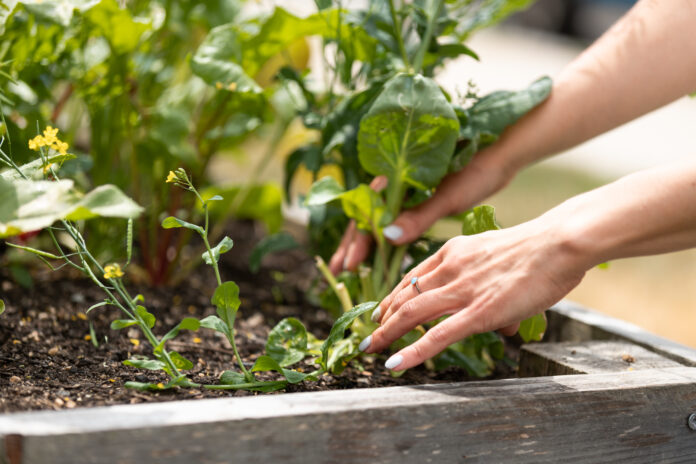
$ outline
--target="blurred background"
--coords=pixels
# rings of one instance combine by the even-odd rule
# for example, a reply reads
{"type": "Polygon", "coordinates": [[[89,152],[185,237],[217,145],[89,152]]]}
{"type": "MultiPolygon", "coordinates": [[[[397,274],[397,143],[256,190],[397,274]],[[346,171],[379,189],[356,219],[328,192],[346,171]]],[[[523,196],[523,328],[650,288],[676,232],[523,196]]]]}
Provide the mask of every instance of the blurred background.
{"type": "MultiPolygon", "coordinates": [[[[685,98],[557,156],[526,169],[503,191],[487,201],[496,207],[499,221],[504,226],[511,226],[535,217],[568,198],[633,172],[696,155],[692,130],[696,114],[696,99],[685,98]]],[[[483,94],[500,89],[521,89],[542,75],[554,76],[608,28],[632,6],[633,1],[540,0],[528,10],[512,17],[502,25],[478,32],[467,44],[480,55],[480,62],[467,59],[450,61],[439,75],[438,82],[450,92],[466,92],[467,82],[472,79],[483,94]]],[[[568,298],[602,312],[633,323],[655,333],[696,348],[696,249],[658,256],[623,260],[610,263],[609,269],[593,269],[568,298]]],[[[313,0],[274,1],[262,0],[253,6],[260,9],[280,5],[299,14],[309,14],[315,9],[313,0]]],[[[280,146],[278,156],[284,156],[304,140],[299,130],[280,146]]],[[[443,237],[455,235],[458,230],[443,221],[432,232],[443,237]]],[[[241,167],[214,164],[210,171],[224,177],[234,168],[237,173],[241,167]]],[[[270,166],[266,176],[281,179],[282,173],[270,166]]]]}

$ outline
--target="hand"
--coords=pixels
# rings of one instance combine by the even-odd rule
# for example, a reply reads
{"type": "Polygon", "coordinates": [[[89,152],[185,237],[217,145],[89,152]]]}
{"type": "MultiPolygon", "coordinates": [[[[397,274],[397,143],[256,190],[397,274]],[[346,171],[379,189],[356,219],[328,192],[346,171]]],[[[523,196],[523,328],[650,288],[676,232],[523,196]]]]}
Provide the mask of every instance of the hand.
{"type": "Polygon", "coordinates": [[[415,327],[446,315],[451,316],[430,329],[423,337],[390,358],[385,365],[390,369],[403,370],[417,365],[441,352],[448,346],[470,335],[498,329],[509,335],[515,333],[520,321],[546,309],[558,301],[580,282],[589,266],[582,257],[576,256],[549,229],[541,219],[512,228],[471,236],[459,236],[448,241],[439,251],[412,270],[380,304],[372,317],[382,324],[359,347],[368,353],[380,352],[415,327]],[[419,291],[411,282],[417,277],[419,291]]]}
{"type": "MultiPolygon", "coordinates": [[[[415,207],[402,212],[395,221],[384,229],[384,237],[395,246],[409,243],[417,239],[439,219],[448,215],[455,214],[466,210],[506,185],[513,176],[512,164],[499,162],[494,151],[495,145],[479,153],[470,164],[460,171],[445,177],[432,197],[415,207]]],[[[367,256],[371,248],[372,236],[358,229],[352,220],[329,264],[329,268],[335,276],[343,270],[354,271],[367,256]]],[[[378,192],[386,188],[386,177],[380,176],[373,180],[371,187],[378,192]]]]}

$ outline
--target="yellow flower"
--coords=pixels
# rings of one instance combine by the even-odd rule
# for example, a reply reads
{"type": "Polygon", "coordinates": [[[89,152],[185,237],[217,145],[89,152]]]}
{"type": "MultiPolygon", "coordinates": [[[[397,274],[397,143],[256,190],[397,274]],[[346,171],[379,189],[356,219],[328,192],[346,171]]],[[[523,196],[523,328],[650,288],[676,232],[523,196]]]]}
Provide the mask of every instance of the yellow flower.
{"type": "Polygon", "coordinates": [[[237,85],[236,82],[232,82],[228,85],[227,89],[230,91],[235,91],[237,89],[237,85]]]}
{"type": "Polygon", "coordinates": [[[131,337],[130,341],[133,345],[137,347],[138,345],[139,347],[140,341],[138,339],[132,338],[131,337]]]}
{"type": "Polygon", "coordinates": [[[223,88],[223,86],[222,82],[216,82],[215,87],[219,90],[223,88]]]}
{"type": "Polygon", "coordinates": [[[105,279],[109,279],[118,278],[122,277],[124,274],[121,269],[119,264],[115,263],[110,265],[105,266],[104,271],[105,271],[104,276],[105,279]]]}
{"type": "Polygon", "coordinates": [[[157,387],[160,389],[164,389],[165,387],[165,385],[164,384],[160,382],[160,383],[157,384],[157,387]]]}
{"type": "Polygon", "coordinates": [[[31,139],[28,143],[30,149],[36,151],[43,147],[48,147],[63,155],[67,154],[68,144],[62,141],[57,137],[58,129],[50,126],[47,126],[42,135],[38,135],[31,139]]]}
{"type": "Polygon", "coordinates": [[[173,171],[169,171],[169,173],[166,180],[166,183],[173,183],[177,182],[178,179],[176,175],[173,171]]]}

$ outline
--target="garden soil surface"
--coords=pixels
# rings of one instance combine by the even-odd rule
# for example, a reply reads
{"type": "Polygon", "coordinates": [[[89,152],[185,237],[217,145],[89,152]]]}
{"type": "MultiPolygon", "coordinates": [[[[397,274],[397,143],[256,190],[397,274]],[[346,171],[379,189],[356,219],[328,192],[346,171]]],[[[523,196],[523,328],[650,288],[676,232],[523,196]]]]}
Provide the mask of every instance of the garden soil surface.
{"type": "MultiPolygon", "coordinates": [[[[133,355],[150,355],[150,347],[136,327],[115,331],[109,328],[111,321],[121,316],[113,306],[99,307],[86,314],[86,309],[104,299],[104,294],[88,280],[70,270],[35,269],[33,289],[23,288],[10,279],[6,269],[0,268],[0,298],[5,301],[8,310],[0,316],[0,412],[66,408],[253,395],[260,393],[241,391],[221,391],[176,388],[153,393],[123,388],[126,381],[167,382],[164,373],[125,366],[121,363],[133,355]],[[90,335],[90,322],[94,329],[96,344],[90,335]]],[[[237,344],[244,362],[249,367],[264,350],[266,337],[273,326],[284,317],[295,317],[301,320],[314,335],[322,339],[327,336],[332,322],[325,311],[311,304],[307,296],[316,274],[312,259],[298,250],[266,257],[260,271],[254,275],[248,271],[248,254],[261,236],[260,227],[251,222],[236,222],[231,230],[235,245],[232,251],[222,256],[220,263],[223,280],[233,280],[239,285],[242,304],[237,319],[237,344]]],[[[145,297],[145,305],[158,319],[154,332],[161,336],[185,316],[201,318],[216,312],[210,302],[215,280],[211,267],[201,266],[176,287],[146,288],[127,284],[132,293],[142,293],[145,297]]],[[[395,379],[384,367],[385,355],[364,357],[360,363],[351,363],[341,375],[324,375],[317,381],[288,386],[284,392],[314,391],[460,381],[468,379],[466,371],[453,367],[436,373],[420,366],[395,379]]],[[[198,383],[216,384],[222,371],[236,368],[231,347],[222,334],[202,328],[197,332],[183,331],[167,345],[195,363],[188,377],[198,383]]],[[[514,370],[502,363],[492,375],[497,378],[515,376],[514,370]]],[[[514,359],[516,350],[514,344],[506,343],[507,356],[514,359]]],[[[300,367],[309,372],[316,368],[307,360],[300,367]]]]}

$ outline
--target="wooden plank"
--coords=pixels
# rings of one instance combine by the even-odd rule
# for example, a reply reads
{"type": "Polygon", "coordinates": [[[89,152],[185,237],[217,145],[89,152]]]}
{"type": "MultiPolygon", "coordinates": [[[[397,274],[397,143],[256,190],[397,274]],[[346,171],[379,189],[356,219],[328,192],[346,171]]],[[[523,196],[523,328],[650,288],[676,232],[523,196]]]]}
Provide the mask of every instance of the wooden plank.
{"type": "Polygon", "coordinates": [[[579,374],[592,374],[674,367],[681,367],[679,363],[648,350],[635,344],[623,341],[587,341],[581,342],[533,343],[523,345],[520,350],[519,371],[520,377],[579,374]]]}
{"type": "Polygon", "coordinates": [[[189,401],[172,404],[161,403],[66,411],[14,414],[0,417],[0,435],[21,434],[22,461],[11,464],[116,463],[272,463],[362,463],[368,460],[384,463],[497,462],[534,463],[596,463],[600,462],[661,463],[696,463],[696,433],[687,427],[687,417],[696,410],[696,368],[681,367],[606,374],[578,375],[388,388],[189,401]]]}
{"type": "Polygon", "coordinates": [[[691,348],[653,334],[637,326],[596,312],[564,299],[547,312],[547,317],[549,324],[545,340],[550,342],[600,340],[627,340],[686,366],[696,366],[696,349],[691,348]]]}

